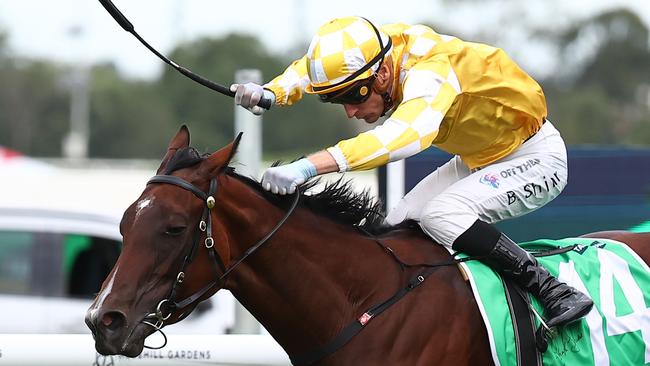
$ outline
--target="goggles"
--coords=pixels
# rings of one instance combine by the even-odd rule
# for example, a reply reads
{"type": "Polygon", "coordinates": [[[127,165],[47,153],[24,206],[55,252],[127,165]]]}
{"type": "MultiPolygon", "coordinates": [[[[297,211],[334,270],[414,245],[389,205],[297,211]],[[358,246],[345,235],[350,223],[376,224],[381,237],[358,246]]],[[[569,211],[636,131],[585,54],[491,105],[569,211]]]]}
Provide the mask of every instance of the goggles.
{"type": "Polygon", "coordinates": [[[376,78],[376,74],[373,74],[372,76],[354,83],[350,86],[340,90],[330,93],[319,95],[320,101],[325,103],[344,104],[352,104],[354,105],[364,103],[370,96],[372,92],[372,86],[376,78]]]}
{"type": "MultiPolygon", "coordinates": [[[[340,104],[360,104],[366,101],[372,93],[372,86],[377,77],[375,72],[370,77],[356,82],[349,86],[339,90],[328,93],[319,94],[320,100],[324,102],[340,104]]],[[[378,63],[377,71],[381,68],[385,57],[392,47],[392,41],[389,36],[387,42],[384,46],[379,30],[371,22],[364,18],[372,27],[379,42],[380,50],[378,54],[364,66],[336,85],[343,84],[354,79],[373,66],[378,63]]],[[[321,89],[326,89],[334,87],[332,85],[321,88],[314,87],[314,91],[318,92],[321,89]]]]}

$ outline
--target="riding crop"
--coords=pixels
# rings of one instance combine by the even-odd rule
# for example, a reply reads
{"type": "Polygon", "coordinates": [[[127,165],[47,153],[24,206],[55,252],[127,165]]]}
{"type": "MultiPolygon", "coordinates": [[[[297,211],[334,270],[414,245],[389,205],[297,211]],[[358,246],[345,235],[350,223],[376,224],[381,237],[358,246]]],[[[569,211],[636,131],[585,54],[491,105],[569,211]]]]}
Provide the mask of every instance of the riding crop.
{"type": "MultiPolygon", "coordinates": [[[[228,88],[203,77],[182,66],[177,64],[156,50],[136,32],[133,25],[110,0],[99,0],[99,1],[121,27],[126,31],[130,33],[135,37],[146,47],[159,58],[185,76],[206,87],[227,96],[234,97],[235,93],[228,88]]],[[[268,110],[271,106],[271,100],[262,98],[257,105],[268,110]]]]}

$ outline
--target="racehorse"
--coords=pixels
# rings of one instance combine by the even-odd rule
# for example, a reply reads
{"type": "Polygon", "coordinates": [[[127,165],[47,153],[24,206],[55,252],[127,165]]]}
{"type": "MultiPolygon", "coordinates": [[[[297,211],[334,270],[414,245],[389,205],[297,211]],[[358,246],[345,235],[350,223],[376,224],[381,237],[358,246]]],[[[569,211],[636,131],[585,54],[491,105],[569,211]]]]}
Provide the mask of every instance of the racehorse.
{"type": "MultiPolygon", "coordinates": [[[[198,303],[223,288],[229,290],[262,324],[296,364],[331,365],[493,365],[487,333],[470,287],[454,264],[429,267],[425,277],[421,267],[408,265],[419,262],[450,264],[451,255],[409,222],[392,228],[383,227],[378,205],[365,193],[354,193],[348,184],[340,181],[313,195],[277,196],[263,190],[258,182],[238,174],[229,165],[240,138],[215,153],[203,156],[189,146],[189,131],[184,125],[171,141],[155,177],[148,183],[141,196],[125,211],[119,227],[124,238],[122,252],[86,315],[86,321],[93,334],[97,351],[102,354],[119,354],[134,357],[142,353],[145,338],[163,326],[180,321],[192,311],[198,303]],[[401,292],[403,296],[382,309],[381,314],[376,307],[401,292]]],[[[601,236],[625,242],[648,263],[650,259],[650,233],[609,232],[601,236]]]]}

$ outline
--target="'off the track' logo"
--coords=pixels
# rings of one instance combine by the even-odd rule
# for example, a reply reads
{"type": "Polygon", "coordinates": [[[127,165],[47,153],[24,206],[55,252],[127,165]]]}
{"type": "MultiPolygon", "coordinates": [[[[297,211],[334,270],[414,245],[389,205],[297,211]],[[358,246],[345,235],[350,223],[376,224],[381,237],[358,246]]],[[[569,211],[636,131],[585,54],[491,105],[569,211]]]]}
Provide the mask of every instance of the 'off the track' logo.
{"type": "Polygon", "coordinates": [[[480,178],[479,182],[490,186],[494,188],[498,188],[500,183],[499,184],[499,179],[496,175],[489,173],[487,173],[480,178]]]}

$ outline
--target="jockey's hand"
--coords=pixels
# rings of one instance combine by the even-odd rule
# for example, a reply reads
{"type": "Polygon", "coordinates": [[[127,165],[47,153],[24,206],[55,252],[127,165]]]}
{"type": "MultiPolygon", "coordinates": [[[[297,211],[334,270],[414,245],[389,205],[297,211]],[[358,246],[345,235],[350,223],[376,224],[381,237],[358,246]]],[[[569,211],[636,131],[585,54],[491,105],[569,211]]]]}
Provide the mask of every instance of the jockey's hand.
{"type": "Polygon", "coordinates": [[[262,185],[264,189],[280,195],[293,194],[298,186],[306,181],[310,178],[317,175],[316,167],[308,159],[304,158],[290,164],[268,168],[263,175],[262,181],[262,185]]]}
{"type": "Polygon", "coordinates": [[[244,84],[233,84],[230,86],[230,90],[235,93],[234,99],[236,105],[239,105],[247,109],[256,115],[261,115],[267,110],[263,108],[256,105],[261,99],[263,97],[267,99],[271,99],[272,103],[270,104],[275,104],[275,97],[274,93],[268,90],[257,84],[251,82],[244,84]]]}

